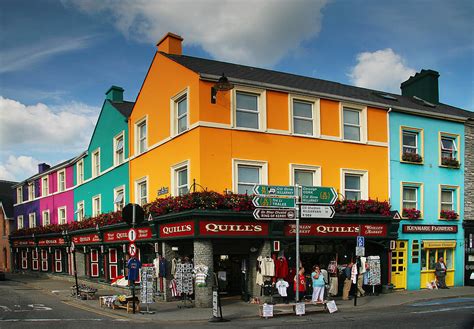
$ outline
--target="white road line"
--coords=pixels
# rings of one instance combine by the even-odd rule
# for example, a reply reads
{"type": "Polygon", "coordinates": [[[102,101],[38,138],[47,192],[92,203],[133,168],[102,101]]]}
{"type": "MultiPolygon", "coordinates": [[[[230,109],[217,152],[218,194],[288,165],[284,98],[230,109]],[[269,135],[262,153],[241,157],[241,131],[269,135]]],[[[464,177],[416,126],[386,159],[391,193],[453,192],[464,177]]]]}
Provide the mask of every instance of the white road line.
{"type": "Polygon", "coordinates": [[[431,313],[440,312],[457,310],[462,309],[467,309],[474,308],[474,305],[472,306],[455,307],[449,308],[442,308],[440,309],[423,311],[411,312],[413,314],[418,314],[431,313]]]}
{"type": "Polygon", "coordinates": [[[115,320],[105,319],[95,318],[97,319],[92,318],[88,319],[67,319],[69,318],[61,319],[56,318],[52,319],[48,319],[44,318],[46,319],[0,319],[0,322],[51,322],[72,321],[130,321],[126,319],[115,320]]]}

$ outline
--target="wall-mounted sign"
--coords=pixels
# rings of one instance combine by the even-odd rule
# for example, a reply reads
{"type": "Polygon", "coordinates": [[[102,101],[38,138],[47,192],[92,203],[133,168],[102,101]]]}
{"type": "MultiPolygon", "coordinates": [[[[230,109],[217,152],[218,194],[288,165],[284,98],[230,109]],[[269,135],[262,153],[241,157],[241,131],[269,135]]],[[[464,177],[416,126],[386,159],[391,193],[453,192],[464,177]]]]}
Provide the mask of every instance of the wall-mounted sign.
{"type": "Polygon", "coordinates": [[[96,234],[87,234],[89,235],[77,236],[72,237],[72,241],[77,245],[85,244],[96,243],[100,242],[100,239],[98,235],[96,234]]]}
{"type": "Polygon", "coordinates": [[[64,245],[65,243],[64,239],[62,238],[50,238],[52,239],[47,239],[39,240],[38,243],[39,246],[45,246],[60,245],[64,245]]]}
{"type": "MultiPolygon", "coordinates": [[[[362,235],[366,237],[383,237],[387,235],[387,224],[337,224],[331,223],[323,224],[309,223],[307,224],[300,224],[300,235],[303,236],[355,236],[362,235]]],[[[286,236],[294,236],[296,233],[296,224],[287,224],[284,231],[286,236]]]]}
{"type": "Polygon", "coordinates": [[[167,187],[162,187],[158,189],[157,194],[159,196],[164,195],[169,193],[169,188],[167,187]]]}
{"type": "Polygon", "coordinates": [[[212,221],[205,220],[199,222],[199,231],[200,235],[215,236],[264,236],[268,235],[269,229],[268,223],[264,222],[255,223],[243,222],[212,221]]]}
{"type": "Polygon", "coordinates": [[[276,252],[280,251],[280,241],[273,241],[273,251],[276,252]]]}
{"type": "MultiPolygon", "coordinates": [[[[126,229],[124,230],[115,231],[109,232],[105,232],[104,235],[104,242],[126,241],[129,241],[128,236],[128,231],[130,231],[126,229]]],[[[143,227],[145,228],[136,228],[134,229],[136,232],[135,236],[135,240],[140,240],[151,239],[152,237],[152,232],[151,228],[147,227],[143,227]]]]}
{"type": "Polygon", "coordinates": [[[18,246],[34,246],[35,244],[36,243],[32,240],[16,240],[14,241],[13,242],[13,246],[17,247],[18,246]]]}
{"type": "Polygon", "coordinates": [[[458,231],[458,226],[456,225],[412,225],[404,224],[406,225],[402,225],[402,229],[403,233],[457,233],[458,231]]]}
{"type": "Polygon", "coordinates": [[[195,231],[194,228],[194,221],[183,221],[185,222],[180,222],[160,225],[159,231],[160,233],[160,238],[182,237],[187,236],[194,236],[195,231]]]}

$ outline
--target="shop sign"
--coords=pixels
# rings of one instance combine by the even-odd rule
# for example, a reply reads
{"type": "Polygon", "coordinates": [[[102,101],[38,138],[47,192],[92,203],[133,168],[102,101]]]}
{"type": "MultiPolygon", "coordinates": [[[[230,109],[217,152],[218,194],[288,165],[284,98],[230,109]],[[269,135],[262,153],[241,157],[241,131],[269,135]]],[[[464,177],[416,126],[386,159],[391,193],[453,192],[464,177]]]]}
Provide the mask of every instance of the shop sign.
{"type": "Polygon", "coordinates": [[[160,225],[160,238],[182,237],[187,236],[194,236],[195,231],[194,228],[194,221],[184,221],[186,222],[182,222],[166,224],[160,225]]]}
{"type": "MultiPolygon", "coordinates": [[[[104,242],[126,241],[130,241],[129,240],[128,234],[129,230],[118,230],[120,231],[116,231],[108,232],[104,233],[104,242]]],[[[152,232],[151,228],[147,227],[143,228],[138,228],[132,229],[137,232],[135,233],[136,240],[152,239],[152,232]]]]}
{"type": "Polygon", "coordinates": [[[210,221],[204,220],[199,222],[199,232],[201,235],[224,236],[264,236],[268,235],[269,229],[268,223],[260,222],[256,224],[247,222],[238,222],[216,221],[210,221]]]}
{"type": "Polygon", "coordinates": [[[458,226],[456,225],[402,225],[402,229],[403,233],[457,233],[458,231],[458,226]]]}
{"type": "Polygon", "coordinates": [[[72,237],[72,241],[76,244],[83,244],[96,243],[100,242],[100,239],[98,235],[96,234],[87,234],[89,235],[77,236],[72,237]]]}
{"type": "Polygon", "coordinates": [[[35,244],[36,243],[32,240],[18,240],[13,242],[13,246],[17,247],[20,246],[34,246],[35,244]]]}
{"type": "Polygon", "coordinates": [[[282,209],[262,208],[258,208],[254,210],[253,214],[255,219],[272,220],[295,220],[296,218],[296,210],[294,209],[282,209]]]}
{"type": "MultiPolygon", "coordinates": [[[[362,235],[366,237],[385,237],[387,234],[387,224],[335,224],[331,223],[323,224],[310,223],[308,224],[300,224],[300,236],[354,236],[362,235]]],[[[285,236],[294,236],[296,233],[296,224],[287,224],[285,227],[285,236]]]]}
{"type": "Polygon", "coordinates": [[[48,239],[40,240],[38,243],[39,246],[45,246],[60,245],[64,245],[65,243],[64,239],[62,238],[51,238],[53,239],[48,239]]]}

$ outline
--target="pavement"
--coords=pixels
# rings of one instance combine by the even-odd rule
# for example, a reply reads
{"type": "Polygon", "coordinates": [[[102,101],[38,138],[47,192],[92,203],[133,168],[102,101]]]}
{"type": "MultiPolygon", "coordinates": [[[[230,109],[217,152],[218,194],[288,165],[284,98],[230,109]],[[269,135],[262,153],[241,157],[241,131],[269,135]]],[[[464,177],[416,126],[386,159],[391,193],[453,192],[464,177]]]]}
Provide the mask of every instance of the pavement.
{"type": "MultiPolygon", "coordinates": [[[[212,308],[180,308],[183,302],[156,302],[149,307],[150,311],[155,311],[155,314],[127,314],[124,309],[113,310],[105,307],[100,307],[98,300],[80,300],[70,295],[73,283],[70,277],[50,275],[41,275],[25,273],[7,274],[7,279],[19,282],[49,294],[72,306],[98,314],[124,320],[141,322],[184,323],[209,321],[212,317],[212,308]]],[[[429,305],[431,299],[436,304],[436,300],[474,297],[474,287],[470,286],[439,290],[397,291],[390,293],[358,298],[356,307],[353,300],[345,301],[335,298],[338,311],[342,313],[353,313],[419,303],[429,305]]],[[[222,305],[223,318],[231,320],[242,319],[258,319],[259,306],[247,303],[236,298],[222,298],[222,305]]],[[[116,294],[129,294],[129,289],[115,288],[106,285],[80,280],[80,282],[98,289],[97,295],[102,296],[116,294]]]]}

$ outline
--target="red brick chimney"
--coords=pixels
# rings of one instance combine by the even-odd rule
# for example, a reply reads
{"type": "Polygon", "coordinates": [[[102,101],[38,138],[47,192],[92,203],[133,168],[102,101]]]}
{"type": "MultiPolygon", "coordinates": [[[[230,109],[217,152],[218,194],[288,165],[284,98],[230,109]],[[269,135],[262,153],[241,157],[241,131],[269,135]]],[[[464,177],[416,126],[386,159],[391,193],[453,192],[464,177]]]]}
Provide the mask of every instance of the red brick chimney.
{"type": "Polygon", "coordinates": [[[168,54],[181,55],[182,55],[182,44],[183,38],[180,36],[169,32],[157,43],[158,51],[160,51],[168,54]]]}

